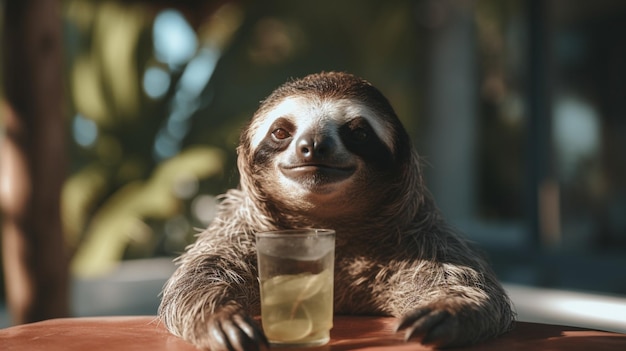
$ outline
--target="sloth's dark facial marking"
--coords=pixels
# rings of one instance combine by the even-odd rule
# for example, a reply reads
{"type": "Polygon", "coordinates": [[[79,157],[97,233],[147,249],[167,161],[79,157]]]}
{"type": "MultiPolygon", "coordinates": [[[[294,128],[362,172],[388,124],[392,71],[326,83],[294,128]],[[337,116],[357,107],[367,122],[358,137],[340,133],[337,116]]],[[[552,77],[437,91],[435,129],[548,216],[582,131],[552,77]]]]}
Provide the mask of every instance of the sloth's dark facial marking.
{"type": "Polygon", "coordinates": [[[349,151],[358,156],[377,169],[383,170],[389,168],[393,163],[394,157],[391,152],[379,138],[365,118],[357,117],[339,127],[339,134],[343,143],[349,151]]]}

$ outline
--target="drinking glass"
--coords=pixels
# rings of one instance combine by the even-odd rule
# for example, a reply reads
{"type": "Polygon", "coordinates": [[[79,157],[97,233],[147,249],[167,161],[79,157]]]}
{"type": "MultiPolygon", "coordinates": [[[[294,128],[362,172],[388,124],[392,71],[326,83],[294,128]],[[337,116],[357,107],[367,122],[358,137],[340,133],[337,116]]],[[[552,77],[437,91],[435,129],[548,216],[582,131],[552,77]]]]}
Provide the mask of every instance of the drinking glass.
{"type": "Polygon", "coordinates": [[[261,298],[261,313],[263,330],[272,345],[316,346],[326,344],[330,339],[330,332],[333,320],[333,283],[335,236],[335,231],[330,229],[296,229],[256,233],[258,267],[261,298]]]}

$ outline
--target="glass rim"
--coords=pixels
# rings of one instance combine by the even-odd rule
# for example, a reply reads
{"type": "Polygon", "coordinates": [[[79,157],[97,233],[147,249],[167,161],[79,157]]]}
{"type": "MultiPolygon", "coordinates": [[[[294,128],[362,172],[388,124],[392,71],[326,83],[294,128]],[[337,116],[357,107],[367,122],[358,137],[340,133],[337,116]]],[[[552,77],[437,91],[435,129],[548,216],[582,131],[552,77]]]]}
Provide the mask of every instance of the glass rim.
{"type": "Polygon", "coordinates": [[[313,228],[302,228],[300,229],[282,229],[255,233],[256,237],[269,238],[296,237],[301,238],[308,237],[326,237],[335,235],[335,229],[313,228]]]}

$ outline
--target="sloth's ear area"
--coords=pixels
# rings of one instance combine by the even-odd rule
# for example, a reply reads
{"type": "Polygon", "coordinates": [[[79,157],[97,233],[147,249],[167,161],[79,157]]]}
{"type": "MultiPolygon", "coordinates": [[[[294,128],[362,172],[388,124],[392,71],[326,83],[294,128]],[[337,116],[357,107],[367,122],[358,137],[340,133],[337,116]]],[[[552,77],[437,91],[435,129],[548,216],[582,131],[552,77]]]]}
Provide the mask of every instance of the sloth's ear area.
{"type": "Polygon", "coordinates": [[[384,169],[390,166],[393,162],[393,154],[381,139],[377,135],[366,119],[361,117],[357,117],[342,125],[339,129],[339,134],[342,142],[349,151],[365,160],[369,164],[376,166],[378,168],[384,169]]]}

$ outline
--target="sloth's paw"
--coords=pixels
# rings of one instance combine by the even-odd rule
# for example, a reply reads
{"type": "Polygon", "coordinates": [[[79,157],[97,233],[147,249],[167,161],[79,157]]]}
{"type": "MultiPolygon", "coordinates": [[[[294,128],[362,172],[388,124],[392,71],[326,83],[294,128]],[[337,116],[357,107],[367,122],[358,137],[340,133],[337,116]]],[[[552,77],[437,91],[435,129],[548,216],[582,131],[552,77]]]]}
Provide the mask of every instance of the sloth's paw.
{"type": "Polygon", "coordinates": [[[467,330],[461,328],[471,328],[471,326],[464,325],[458,313],[444,303],[434,303],[411,311],[403,316],[399,321],[396,330],[405,329],[405,340],[416,338],[423,344],[442,348],[465,345],[469,343],[467,330]]]}
{"type": "Polygon", "coordinates": [[[253,351],[269,349],[269,344],[265,336],[257,322],[236,306],[227,305],[215,312],[208,321],[206,336],[193,343],[202,348],[207,348],[213,351],[253,351]]]}

